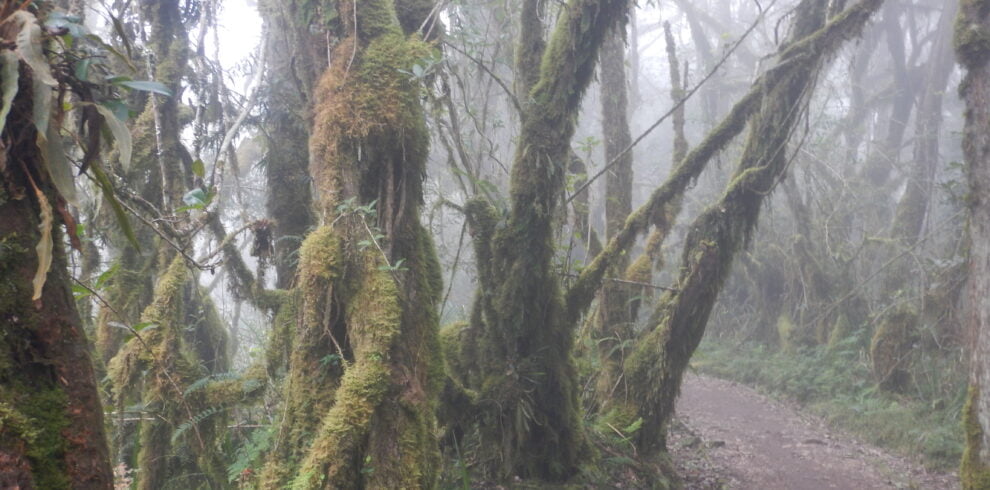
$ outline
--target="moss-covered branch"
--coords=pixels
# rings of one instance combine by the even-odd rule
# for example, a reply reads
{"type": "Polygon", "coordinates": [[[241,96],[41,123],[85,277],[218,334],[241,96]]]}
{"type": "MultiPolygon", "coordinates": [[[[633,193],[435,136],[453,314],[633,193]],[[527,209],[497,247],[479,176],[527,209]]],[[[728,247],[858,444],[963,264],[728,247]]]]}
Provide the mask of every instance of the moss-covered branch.
{"type": "Polygon", "coordinates": [[[610,239],[604,250],[585,268],[566,294],[566,310],[569,318],[576,320],[590,304],[610,265],[633,245],[637,237],[644,233],[655,220],[662,218],[666,206],[683,194],[686,189],[702,172],[709,161],[743,130],[747,121],[759,109],[766,91],[777,86],[797,73],[806,72],[809,65],[821,57],[827,58],[833,54],[844,41],[856,35],[865,21],[874,10],[871,2],[862,2],[845,11],[813,34],[785,48],[778,56],[778,64],[755,81],[751,90],[736,103],[725,118],[677,165],[675,170],[661,186],[653,191],[647,202],[629,216],[622,230],[610,239]]]}
{"type": "Polygon", "coordinates": [[[185,389],[196,380],[212,373],[200,371],[198,360],[214,372],[226,371],[226,352],[212,352],[213,347],[225,345],[225,339],[208,338],[204,340],[200,336],[226,335],[222,329],[217,331],[219,319],[206,313],[207,322],[195,322],[191,320],[202,315],[201,308],[211,308],[204,300],[183,258],[176,256],[158,281],[153,299],[141,316],[145,328],[126,343],[108,365],[108,375],[113,383],[118,410],[132,403],[136,403],[155,413],[155,417],[141,422],[137,462],[140,472],[138,487],[142,489],[160,489],[168,479],[183,475],[196,481],[216,483],[225,481],[224,467],[213,448],[223,417],[214,415],[218,409],[207,404],[202,392],[187,394],[185,389]],[[195,327],[187,332],[187,326],[195,327]]]}
{"type": "Polygon", "coordinates": [[[776,83],[764,87],[766,96],[754,121],[740,164],[722,197],[702,213],[693,223],[686,239],[677,290],[668,292],[657,305],[651,320],[656,327],[642,339],[626,363],[626,372],[636,392],[632,398],[639,402],[638,414],[643,420],[643,426],[637,434],[637,445],[645,452],[665,450],[665,432],[687,363],[701,339],[711,310],[731,267],[734,256],[748,241],[756,225],[764,198],[772,192],[789,162],[786,150],[788,142],[814,84],[819,66],[843,41],[859,32],[871,15],[882,4],[882,0],[864,0],[846,11],[826,27],[821,28],[827,13],[826,2],[805,0],[798,6],[792,37],[781,55],[782,63],[799,65],[799,69],[787,72],[787,77],[778,78],[784,71],[774,68],[776,83]],[[831,29],[838,24],[844,27],[838,30],[831,29]],[[808,51],[795,51],[796,46],[808,51]],[[821,37],[831,31],[831,37],[821,37]]]}

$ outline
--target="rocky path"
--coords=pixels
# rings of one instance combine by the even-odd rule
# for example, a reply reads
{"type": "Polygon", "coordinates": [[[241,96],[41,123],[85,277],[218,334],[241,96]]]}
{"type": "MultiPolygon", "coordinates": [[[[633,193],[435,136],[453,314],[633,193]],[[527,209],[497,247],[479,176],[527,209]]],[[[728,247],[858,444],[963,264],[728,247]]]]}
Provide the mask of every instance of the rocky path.
{"type": "Polygon", "coordinates": [[[918,465],[874,447],[831,432],[820,419],[800,414],[791,407],[766,397],[745,386],[705,376],[687,375],[677,407],[679,414],[669,444],[675,462],[689,489],[752,489],[819,490],[832,489],[855,490],[895,488],[935,490],[959,488],[955,475],[929,473],[918,465]]]}

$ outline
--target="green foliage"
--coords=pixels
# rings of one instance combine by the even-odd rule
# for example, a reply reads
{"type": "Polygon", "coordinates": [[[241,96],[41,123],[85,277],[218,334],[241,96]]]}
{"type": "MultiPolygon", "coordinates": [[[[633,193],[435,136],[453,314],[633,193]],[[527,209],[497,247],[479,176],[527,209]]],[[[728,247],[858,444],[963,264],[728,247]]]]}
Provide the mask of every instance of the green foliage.
{"type": "Polygon", "coordinates": [[[233,482],[252,472],[254,468],[258,467],[262,462],[261,458],[268,450],[271,445],[276,434],[274,426],[260,429],[253,431],[250,437],[240,446],[236,449],[234,460],[227,468],[228,482],[233,482]]]}
{"type": "Polygon", "coordinates": [[[705,339],[693,360],[694,367],[703,372],[766,389],[773,394],[795,400],[813,412],[826,418],[830,424],[858,435],[872,443],[891,448],[907,455],[921,455],[928,466],[942,470],[955,467],[962,453],[962,433],[959,415],[964,401],[965,389],[964,373],[954,372],[936,358],[925,358],[926,371],[916,379],[909,396],[885,394],[875,384],[870,362],[865,355],[870,340],[868,331],[862,329],[828,347],[801,347],[791,352],[773,351],[759,344],[705,339]]]}
{"type": "Polygon", "coordinates": [[[171,443],[174,445],[183,434],[195,426],[198,425],[208,418],[226,409],[224,408],[226,407],[214,406],[213,407],[209,407],[194,415],[194,416],[180,424],[171,436],[171,443]]]}

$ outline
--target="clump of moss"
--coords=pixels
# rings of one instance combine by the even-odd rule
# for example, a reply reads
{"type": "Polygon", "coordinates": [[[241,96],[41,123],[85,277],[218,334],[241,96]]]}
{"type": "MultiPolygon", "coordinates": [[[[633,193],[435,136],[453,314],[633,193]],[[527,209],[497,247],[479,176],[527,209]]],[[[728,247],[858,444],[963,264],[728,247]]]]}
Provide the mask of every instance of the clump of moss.
{"type": "Polygon", "coordinates": [[[897,308],[884,316],[875,332],[870,345],[870,353],[873,366],[873,371],[881,388],[895,392],[900,392],[907,388],[910,381],[910,375],[907,370],[908,359],[912,348],[917,339],[917,332],[918,314],[913,307],[906,305],[897,308]]]}
{"type": "Polygon", "coordinates": [[[984,433],[985,429],[980,422],[977,405],[979,396],[979,388],[971,384],[967,393],[966,404],[964,405],[962,422],[964,427],[966,442],[960,469],[960,477],[961,487],[965,490],[978,490],[990,488],[990,468],[983,463],[984,458],[980,454],[985,451],[983,447],[984,433]]]}

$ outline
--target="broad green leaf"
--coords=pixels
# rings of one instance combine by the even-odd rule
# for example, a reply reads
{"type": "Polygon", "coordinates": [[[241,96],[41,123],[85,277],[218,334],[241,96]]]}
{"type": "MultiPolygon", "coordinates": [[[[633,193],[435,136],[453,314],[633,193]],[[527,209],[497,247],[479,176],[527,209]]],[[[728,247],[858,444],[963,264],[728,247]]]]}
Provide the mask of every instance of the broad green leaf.
{"type": "Polygon", "coordinates": [[[23,60],[29,65],[32,70],[34,78],[51,87],[57,86],[57,82],[52,75],[48,61],[42,49],[42,32],[35,16],[24,10],[19,10],[10,15],[21,26],[15,40],[18,53],[23,60]]]}
{"type": "Polygon", "coordinates": [[[119,100],[106,100],[99,103],[111,110],[116,117],[118,119],[125,122],[130,118],[130,110],[127,105],[127,104],[119,100]]]}
{"type": "Polygon", "coordinates": [[[39,137],[38,144],[50,177],[56,188],[63,198],[71,204],[78,207],[79,203],[74,185],[72,165],[65,155],[58,129],[54,124],[48,124],[48,133],[44,141],[39,137]]]}
{"type": "Polygon", "coordinates": [[[85,58],[76,62],[74,66],[74,74],[77,79],[85,81],[88,79],[89,69],[93,62],[93,58],[85,58]]]}
{"type": "Polygon", "coordinates": [[[120,80],[111,82],[116,85],[125,87],[134,90],[145,91],[155,93],[166,96],[172,96],[172,92],[163,84],[159,82],[149,81],[127,80],[120,80]]]}
{"type": "Polygon", "coordinates": [[[110,84],[118,84],[122,82],[134,80],[130,77],[125,75],[112,75],[106,77],[105,81],[110,84]]]}
{"type": "Polygon", "coordinates": [[[122,120],[117,118],[113,111],[105,106],[99,104],[94,105],[98,111],[103,117],[106,125],[115,138],[120,156],[120,163],[123,169],[127,170],[130,165],[132,154],[132,140],[130,132],[122,120]]]}
{"type": "Polygon", "coordinates": [[[40,210],[40,217],[41,221],[38,226],[41,236],[37,245],[36,250],[38,258],[38,264],[35,275],[32,282],[34,290],[32,300],[37,301],[41,299],[44,285],[52,263],[53,247],[52,231],[53,221],[53,215],[51,206],[46,196],[39,189],[35,188],[35,192],[39,202],[40,210]]]}
{"type": "Polygon", "coordinates": [[[86,288],[82,286],[77,284],[72,284],[71,289],[72,293],[75,299],[80,299],[85,298],[91,295],[91,294],[86,288]]]}
{"type": "Polygon", "coordinates": [[[16,54],[8,50],[3,50],[0,54],[0,63],[2,63],[0,74],[2,81],[0,81],[0,90],[2,90],[2,107],[0,107],[0,133],[2,133],[14,99],[18,91],[19,69],[19,61],[16,54]]]}
{"type": "Polygon", "coordinates": [[[204,190],[197,188],[190,191],[183,195],[183,202],[190,206],[205,206],[208,202],[208,196],[204,190]]]}
{"type": "Polygon", "coordinates": [[[125,342],[131,340],[135,335],[144,331],[152,330],[160,326],[156,323],[152,322],[141,322],[129,328],[125,327],[131,333],[125,337],[125,342]]]}
{"type": "Polygon", "coordinates": [[[38,131],[39,138],[47,138],[48,128],[52,110],[52,88],[45,84],[35,77],[32,81],[33,99],[32,115],[33,121],[38,131]]]}
{"type": "Polygon", "coordinates": [[[205,166],[204,162],[200,159],[196,159],[192,164],[192,171],[197,177],[201,178],[205,178],[205,166]]]}
{"type": "Polygon", "coordinates": [[[112,266],[98,276],[95,281],[94,286],[97,289],[102,289],[108,282],[111,278],[115,276],[119,269],[119,262],[115,262],[112,266]]]}

